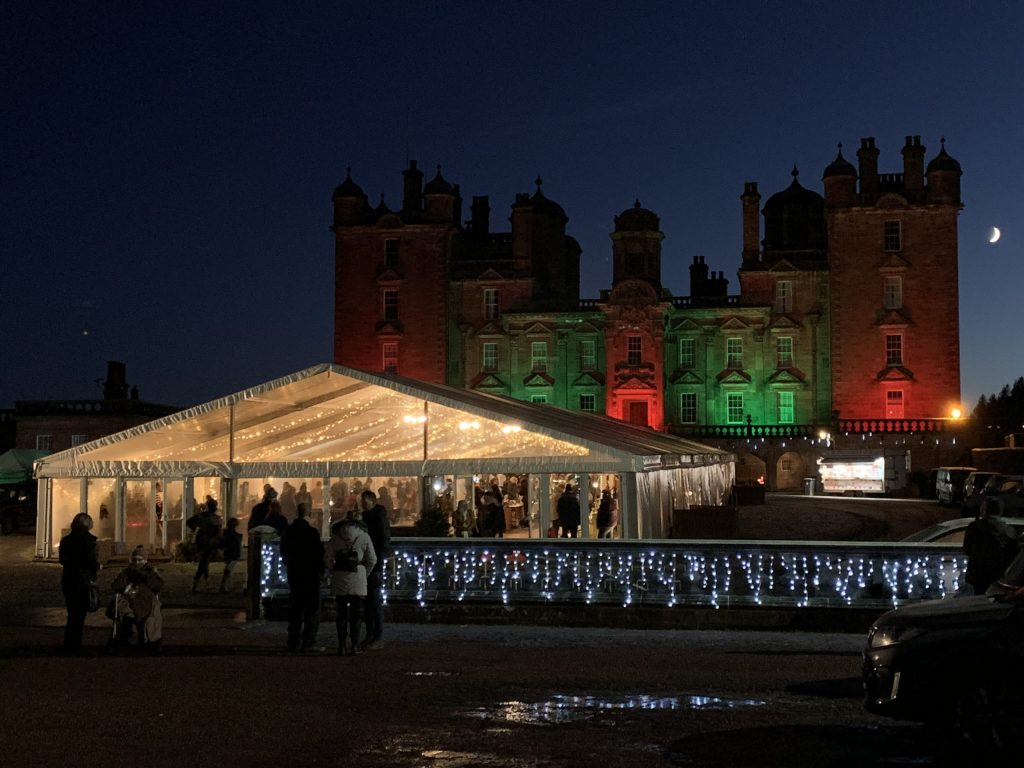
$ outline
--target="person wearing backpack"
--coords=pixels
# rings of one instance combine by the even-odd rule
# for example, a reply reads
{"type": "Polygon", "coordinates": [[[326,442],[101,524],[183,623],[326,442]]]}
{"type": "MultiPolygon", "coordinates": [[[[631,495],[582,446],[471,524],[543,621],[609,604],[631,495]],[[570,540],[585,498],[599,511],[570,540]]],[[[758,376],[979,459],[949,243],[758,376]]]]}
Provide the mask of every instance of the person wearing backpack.
{"type": "Polygon", "coordinates": [[[330,538],[325,548],[324,562],[331,575],[331,592],[336,602],[336,625],[338,637],[338,655],[355,655],[359,650],[360,621],[367,592],[367,574],[372,571],[377,562],[377,557],[366,526],[362,521],[358,510],[350,510],[345,518],[332,526],[330,538]]]}

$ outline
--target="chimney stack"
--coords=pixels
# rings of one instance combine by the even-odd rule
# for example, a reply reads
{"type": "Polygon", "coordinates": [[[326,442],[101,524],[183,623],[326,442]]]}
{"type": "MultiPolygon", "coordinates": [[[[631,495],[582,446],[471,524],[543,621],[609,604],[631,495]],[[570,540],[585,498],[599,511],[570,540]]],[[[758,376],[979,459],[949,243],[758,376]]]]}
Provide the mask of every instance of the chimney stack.
{"type": "Polygon", "coordinates": [[[868,202],[873,202],[878,193],[879,186],[878,167],[879,150],[875,146],[875,137],[861,138],[861,146],[857,153],[859,164],[860,194],[868,198],[868,202]]]}
{"type": "Polygon", "coordinates": [[[760,253],[760,212],[759,207],[760,195],[758,191],[756,182],[745,182],[744,191],[741,196],[743,221],[743,237],[742,260],[743,266],[751,266],[757,263],[760,253]]]}

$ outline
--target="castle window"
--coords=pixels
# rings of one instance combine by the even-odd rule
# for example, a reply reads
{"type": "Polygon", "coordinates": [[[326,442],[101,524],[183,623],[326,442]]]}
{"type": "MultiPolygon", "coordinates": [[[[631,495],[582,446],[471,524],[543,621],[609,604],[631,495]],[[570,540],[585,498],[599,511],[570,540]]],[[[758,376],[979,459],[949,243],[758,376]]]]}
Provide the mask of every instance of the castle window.
{"type": "Polygon", "coordinates": [[[898,276],[886,276],[884,279],[884,305],[885,309],[899,309],[903,307],[902,294],[902,277],[898,276]]]}
{"type": "Polygon", "coordinates": [[[72,447],[76,447],[82,445],[88,441],[87,435],[83,434],[73,434],[71,443],[72,447]]]}
{"type": "Polygon", "coordinates": [[[631,335],[627,337],[627,363],[631,366],[640,366],[642,359],[642,338],[638,335],[631,335]]]}
{"type": "Polygon", "coordinates": [[[786,336],[777,338],[777,368],[789,368],[793,366],[793,338],[786,336]]]}
{"type": "Polygon", "coordinates": [[[399,304],[399,294],[398,289],[389,289],[383,289],[383,320],[394,321],[398,320],[399,304]]]}
{"type": "Polygon", "coordinates": [[[690,392],[684,392],[680,394],[680,423],[685,424],[693,424],[697,423],[697,394],[690,392]]]}
{"type": "Polygon", "coordinates": [[[597,367],[596,344],[595,340],[582,340],[580,343],[580,350],[581,368],[585,371],[594,371],[597,367]]]}
{"type": "Polygon", "coordinates": [[[742,424],[744,415],[743,394],[739,393],[727,393],[727,424],[742,424]]]}
{"type": "Polygon", "coordinates": [[[904,394],[903,390],[890,390],[886,392],[885,408],[886,418],[891,419],[900,419],[904,418],[904,394]]]}
{"type": "Polygon", "coordinates": [[[386,342],[382,344],[382,361],[383,371],[389,373],[397,373],[398,369],[398,344],[395,342],[386,342]]]}
{"type": "Polygon", "coordinates": [[[543,373],[547,371],[547,352],[548,346],[546,341],[536,341],[531,343],[531,371],[543,373]]]}
{"type": "Polygon", "coordinates": [[[594,413],[596,409],[596,396],[593,394],[581,394],[579,397],[579,410],[585,412],[594,413]]]}
{"type": "Polygon", "coordinates": [[[533,403],[547,403],[547,399],[546,395],[532,395],[530,402],[533,403]]]}
{"type": "Polygon", "coordinates": [[[884,223],[884,250],[888,252],[901,251],[901,222],[898,220],[886,220],[884,223]]]}
{"type": "Polygon", "coordinates": [[[53,447],[53,436],[50,434],[36,434],[36,450],[48,451],[52,451],[53,447]]]}
{"type": "Polygon", "coordinates": [[[485,342],[482,346],[482,371],[497,371],[497,343],[493,342],[485,342]]]}
{"type": "Polygon", "coordinates": [[[691,338],[681,338],[679,341],[679,367],[685,369],[694,369],[696,366],[696,340],[691,338]]]}
{"type": "Polygon", "coordinates": [[[793,299],[793,286],[792,281],[784,280],[776,281],[775,302],[775,311],[779,313],[786,313],[792,311],[793,299]]]}
{"type": "Polygon", "coordinates": [[[743,369],[743,343],[741,338],[737,337],[731,337],[727,339],[726,352],[726,367],[732,369],[743,369]]]}
{"type": "Polygon", "coordinates": [[[903,336],[900,334],[886,334],[886,366],[896,366],[903,365],[903,336]]]}
{"type": "Polygon", "coordinates": [[[790,424],[794,423],[794,392],[778,392],[778,424],[790,424]]]}
{"type": "Polygon", "coordinates": [[[389,238],[384,241],[385,266],[388,268],[397,268],[399,263],[399,241],[393,238],[389,238]]]}
{"type": "Polygon", "coordinates": [[[491,320],[497,319],[500,315],[499,296],[498,289],[490,288],[484,288],[484,315],[486,319],[491,320]]]}

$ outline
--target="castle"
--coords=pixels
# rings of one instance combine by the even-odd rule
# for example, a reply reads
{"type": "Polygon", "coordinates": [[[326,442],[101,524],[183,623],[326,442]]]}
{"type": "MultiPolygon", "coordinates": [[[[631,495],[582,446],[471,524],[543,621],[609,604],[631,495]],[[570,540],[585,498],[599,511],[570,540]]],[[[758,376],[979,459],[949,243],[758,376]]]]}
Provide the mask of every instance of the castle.
{"type": "Polygon", "coordinates": [[[792,184],[762,202],[756,182],[745,183],[741,197],[743,237],[738,294],[730,294],[724,273],[710,271],[702,256],[693,257],[688,296],[675,296],[661,281],[663,235],[658,216],[636,202],[613,219],[613,284],[595,299],[579,298],[580,246],[567,232],[564,208],[545,196],[538,178],[534,194],[517,193],[511,207],[511,231],[492,232],[488,197],[473,197],[465,223],[459,187],[438,174],[425,184],[415,161],[405,170],[402,209],[393,211],[382,202],[374,209],[349,173],[333,195],[333,229],[336,249],[334,358],[337,363],[597,413],[680,434],[723,436],[754,427],[769,435],[800,435],[842,420],[867,420],[889,426],[947,417],[960,400],[957,243],[961,167],[942,147],[927,164],[920,136],[906,137],[902,173],[880,173],[874,138],[861,139],[856,167],[839,153],[823,171],[823,195],[802,185],[794,167],[792,184]]]}

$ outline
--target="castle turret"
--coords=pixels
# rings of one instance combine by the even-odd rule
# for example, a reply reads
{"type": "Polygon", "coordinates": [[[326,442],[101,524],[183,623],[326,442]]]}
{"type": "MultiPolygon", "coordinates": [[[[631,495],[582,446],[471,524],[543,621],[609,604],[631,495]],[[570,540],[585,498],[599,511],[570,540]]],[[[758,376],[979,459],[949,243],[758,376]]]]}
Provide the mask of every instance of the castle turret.
{"type": "Polygon", "coordinates": [[[759,205],[761,197],[758,191],[756,182],[745,182],[744,191],[741,196],[743,216],[743,238],[742,261],[744,267],[753,265],[757,262],[760,252],[760,230],[759,205]]]}
{"type": "Polygon", "coordinates": [[[535,182],[538,187],[532,197],[527,193],[517,193],[512,209],[511,223],[512,227],[513,264],[515,270],[530,273],[534,278],[534,300],[547,306],[575,306],[579,296],[579,247],[564,234],[568,218],[560,205],[546,197],[541,190],[542,180],[538,177],[535,182]]]}
{"type": "Polygon", "coordinates": [[[857,173],[855,167],[845,159],[842,153],[842,144],[838,144],[837,158],[824,170],[823,176],[825,205],[827,209],[851,207],[856,204],[856,187],[857,173]]]}
{"type": "Polygon", "coordinates": [[[960,179],[962,172],[959,162],[946,153],[944,142],[944,137],[940,141],[941,145],[939,154],[928,163],[927,170],[927,201],[931,203],[943,203],[961,205],[960,190],[960,179]]]}
{"type": "Polygon", "coordinates": [[[335,226],[343,226],[360,224],[365,220],[368,210],[367,198],[363,191],[351,178],[351,168],[347,168],[347,174],[343,183],[336,188],[332,196],[334,211],[333,221],[335,226]]]}
{"type": "Polygon", "coordinates": [[[423,190],[424,200],[424,210],[423,217],[425,221],[433,223],[461,223],[461,199],[458,185],[453,185],[446,181],[441,174],[441,169],[438,165],[436,177],[427,183],[423,190]]]}

